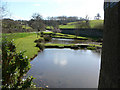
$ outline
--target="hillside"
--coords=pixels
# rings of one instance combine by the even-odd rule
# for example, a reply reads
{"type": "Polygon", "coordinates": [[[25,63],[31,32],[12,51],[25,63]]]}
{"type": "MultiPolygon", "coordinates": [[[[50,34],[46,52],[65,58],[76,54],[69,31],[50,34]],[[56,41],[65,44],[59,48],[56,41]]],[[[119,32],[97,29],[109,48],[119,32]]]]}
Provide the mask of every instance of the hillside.
{"type": "MultiPolygon", "coordinates": [[[[98,28],[99,24],[100,26],[103,25],[104,20],[90,20],[90,27],[93,28],[98,28]]],[[[79,22],[69,22],[71,23],[67,23],[67,25],[59,25],[59,28],[63,28],[61,29],[66,28],[73,28],[73,29],[77,27],[75,25],[79,22]]],[[[50,27],[48,26],[45,28],[50,29],[50,27]]]]}

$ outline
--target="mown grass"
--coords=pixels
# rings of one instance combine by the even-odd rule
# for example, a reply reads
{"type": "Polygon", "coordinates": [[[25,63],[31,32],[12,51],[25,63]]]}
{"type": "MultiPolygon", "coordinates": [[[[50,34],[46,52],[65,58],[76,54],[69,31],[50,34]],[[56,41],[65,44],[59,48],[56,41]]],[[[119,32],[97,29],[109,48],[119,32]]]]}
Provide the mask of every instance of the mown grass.
{"type": "Polygon", "coordinates": [[[25,32],[27,33],[4,33],[2,34],[2,38],[7,37],[9,40],[14,39],[15,40],[19,38],[23,38],[31,35],[37,35],[35,33],[31,33],[25,32]]]}
{"type": "Polygon", "coordinates": [[[17,52],[23,51],[27,51],[25,52],[25,56],[29,56],[27,57],[31,58],[36,54],[37,54],[39,49],[36,47],[35,48],[36,44],[33,42],[37,39],[38,39],[34,33],[33,35],[32,35],[25,37],[17,39],[14,41],[17,49],[17,52]]]}
{"type": "Polygon", "coordinates": [[[31,58],[36,54],[37,54],[39,49],[36,47],[35,48],[36,44],[33,42],[37,39],[38,39],[36,34],[34,33],[15,33],[11,34],[5,34],[3,35],[8,37],[6,38],[13,39],[14,39],[14,41],[16,48],[17,52],[24,51],[26,51],[24,55],[25,56],[29,56],[27,57],[31,58]]]}

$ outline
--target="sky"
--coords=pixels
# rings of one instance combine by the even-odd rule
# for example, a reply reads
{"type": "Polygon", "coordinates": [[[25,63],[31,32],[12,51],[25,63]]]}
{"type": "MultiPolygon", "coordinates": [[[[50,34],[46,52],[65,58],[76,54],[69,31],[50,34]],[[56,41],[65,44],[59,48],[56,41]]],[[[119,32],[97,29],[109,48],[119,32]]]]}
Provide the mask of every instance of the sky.
{"type": "Polygon", "coordinates": [[[33,17],[30,17],[34,14],[32,13],[38,13],[42,15],[45,20],[49,15],[50,17],[55,16],[76,16],[85,18],[86,14],[87,15],[91,18],[89,19],[94,19],[94,15],[95,17],[97,13],[100,13],[101,17],[101,19],[104,19],[104,10],[103,8],[104,0],[3,0],[2,3],[3,4],[7,2],[7,9],[10,13],[11,14],[7,16],[7,17],[17,20],[29,20],[33,17]]]}

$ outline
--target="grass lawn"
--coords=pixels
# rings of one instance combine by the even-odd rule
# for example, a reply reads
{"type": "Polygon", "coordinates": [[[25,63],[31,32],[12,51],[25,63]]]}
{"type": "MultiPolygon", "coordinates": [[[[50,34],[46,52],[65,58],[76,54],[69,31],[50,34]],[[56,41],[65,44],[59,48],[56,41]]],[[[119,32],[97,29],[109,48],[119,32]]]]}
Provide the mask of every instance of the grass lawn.
{"type": "Polygon", "coordinates": [[[34,33],[30,33],[26,32],[24,33],[3,33],[2,36],[3,37],[7,36],[8,40],[12,40],[12,39],[16,40],[17,39],[26,37],[32,35],[37,35],[34,33]]]}
{"type": "Polygon", "coordinates": [[[37,38],[36,34],[31,35],[26,37],[19,38],[14,41],[17,49],[17,52],[23,51],[27,51],[25,52],[25,56],[29,56],[27,57],[31,58],[36,54],[37,54],[39,49],[36,47],[35,46],[36,44],[34,42],[37,38]]]}
{"type": "Polygon", "coordinates": [[[14,41],[16,48],[17,52],[24,51],[26,51],[24,56],[29,56],[27,57],[31,58],[36,54],[37,54],[39,49],[36,47],[34,46],[37,45],[33,42],[37,39],[38,39],[36,34],[34,33],[15,33],[11,34],[3,34],[3,36],[7,36],[8,39],[14,39],[14,41]]]}

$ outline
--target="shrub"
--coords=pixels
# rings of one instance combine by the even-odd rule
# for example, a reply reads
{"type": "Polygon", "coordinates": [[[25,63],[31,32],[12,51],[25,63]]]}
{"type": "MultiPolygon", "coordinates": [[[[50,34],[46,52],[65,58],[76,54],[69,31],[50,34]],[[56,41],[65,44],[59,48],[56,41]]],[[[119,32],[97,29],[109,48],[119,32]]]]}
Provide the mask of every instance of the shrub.
{"type": "Polygon", "coordinates": [[[38,43],[44,42],[44,39],[40,38],[41,39],[38,39],[33,42],[38,43]]]}
{"type": "Polygon", "coordinates": [[[44,38],[45,41],[49,41],[53,38],[49,35],[45,35],[44,38]]]}
{"type": "Polygon", "coordinates": [[[29,70],[31,66],[30,65],[30,60],[26,57],[22,56],[24,55],[24,52],[17,53],[16,50],[16,48],[12,41],[11,42],[4,40],[2,42],[2,64],[3,62],[2,67],[2,87],[3,89],[7,88],[22,89],[33,87],[34,87],[33,82],[32,83],[33,78],[32,76],[25,79],[23,79],[23,77],[29,70]]]}
{"type": "Polygon", "coordinates": [[[44,33],[42,31],[40,34],[40,37],[43,37],[44,33]]]}
{"type": "Polygon", "coordinates": [[[45,47],[43,43],[37,43],[36,46],[37,47],[41,50],[44,50],[45,47]]]}

